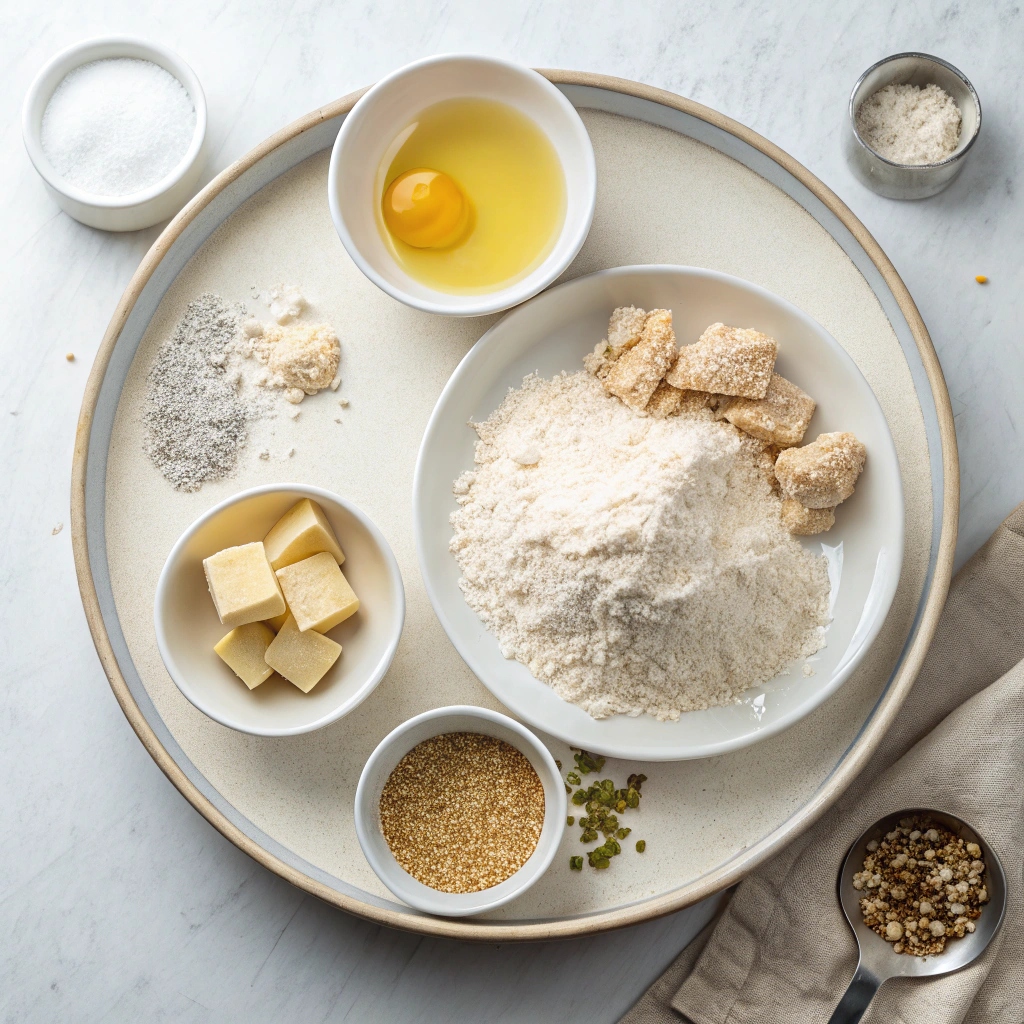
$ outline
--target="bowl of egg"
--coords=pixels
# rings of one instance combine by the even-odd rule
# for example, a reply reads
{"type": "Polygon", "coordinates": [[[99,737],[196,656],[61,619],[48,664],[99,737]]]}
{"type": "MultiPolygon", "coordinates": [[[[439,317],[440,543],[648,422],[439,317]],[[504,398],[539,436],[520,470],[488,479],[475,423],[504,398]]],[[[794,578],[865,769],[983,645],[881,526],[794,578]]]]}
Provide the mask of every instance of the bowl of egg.
{"type": "Polygon", "coordinates": [[[532,69],[475,54],[430,57],[398,70],[369,89],[346,117],[333,149],[328,180],[329,203],[336,230],[353,261],[369,279],[391,296],[420,310],[443,315],[478,316],[510,308],[539,293],[562,273],[581,249],[592,223],[596,197],[596,165],[590,138],[575,108],[555,86],[532,69]]]}

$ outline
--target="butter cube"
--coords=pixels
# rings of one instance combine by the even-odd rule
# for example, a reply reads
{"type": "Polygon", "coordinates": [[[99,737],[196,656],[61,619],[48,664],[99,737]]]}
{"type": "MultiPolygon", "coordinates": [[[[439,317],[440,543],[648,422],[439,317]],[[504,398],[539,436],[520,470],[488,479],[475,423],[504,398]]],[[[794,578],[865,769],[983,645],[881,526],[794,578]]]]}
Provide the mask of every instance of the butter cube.
{"type": "Polygon", "coordinates": [[[225,549],[205,559],[203,565],[211,595],[222,624],[233,627],[279,615],[286,607],[283,595],[266,556],[263,542],[254,542],[225,549]]]}
{"type": "Polygon", "coordinates": [[[265,623],[273,630],[275,634],[279,632],[288,616],[290,614],[287,609],[279,615],[266,619],[265,623]]]}
{"type": "Polygon", "coordinates": [[[277,575],[289,609],[300,631],[313,630],[323,634],[356,612],[360,606],[360,602],[331,554],[322,552],[278,570],[277,575]]]}
{"type": "Polygon", "coordinates": [[[337,564],[343,564],[345,557],[334,533],[321,508],[309,499],[303,499],[291,508],[274,526],[265,537],[264,541],[267,557],[273,569],[277,570],[321,552],[329,552],[337,564]]]}
{"type": "Polygon", "coordinates": [[[262,622],[253,622],[238,626],[221,639],[213,648],[219,656],[251,690],[262,683],[273,673],[273,669],[266,664],[265,657],[266,651],[274,639],[274,632],[262,622]]]}
{"type": "Polygon", "coordinates": [[[335,663],[342,652],[342,646],[314,630],[300,631],[293,617],[289,615],[280,631],[267,648],[265,655],[266,664],[305,693],[309,692],[335,663]]]}

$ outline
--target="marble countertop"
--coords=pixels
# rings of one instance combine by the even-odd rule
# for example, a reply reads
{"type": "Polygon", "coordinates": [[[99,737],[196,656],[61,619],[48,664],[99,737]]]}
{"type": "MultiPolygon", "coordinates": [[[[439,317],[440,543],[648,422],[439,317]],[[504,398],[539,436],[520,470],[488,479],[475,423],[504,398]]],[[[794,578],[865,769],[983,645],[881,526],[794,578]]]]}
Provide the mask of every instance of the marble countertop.
{"type": "Polygon", "coordinates": [[[614,1022],[712,913],[707,905],[626,931],[557,945],[481,946],[431,940],[379,928],[324,906],[255,864],[208,825],[161,775],[123,719],[94,653],[77,592],[68,526],[70,469],[76,419],[89,367],[115,303],[158,230],[111,236],[82,226],[56,210],[24,155],[20,135],[20,101],[37,68],[57,49],[91,35],[122,33],[152,38],[177,49],[196,70],[209,98],[211,157],[207,178],[290,120],[419,56],[446,51],[485,51],[539,66],[599,71],[673,90],[721,110],[776,142],[830,185],[876,235],[915,297],[935,342],[952,396],[963,474],[958,562],[971,554],[1024,494],[1024,433],[1018,429],[1024,356],[1012,300],[1024,290],[1024,207],[1021,203],[1024,13],[1015,3],[893,5],[890,0],[802,0],[771,5],[742,0],[639,4],[615,0],[528,0],[322,4],[314,0],[80,4],[3,2],[0,75],[6,159],[0,162],[0,311],[2,459],[8,497],[0,508],[9,550],[2,574],[0,729],[0,1016],[3,1021],[582,1021],[614,1022]],[[901,204],[878,198],[855,183],[839,151],[848,94],[860,71],[884,55],[903,50],[931,51],[957,65],[971,78],[985,107],[982,135],[962,177],[931,201],[901,204]]]}

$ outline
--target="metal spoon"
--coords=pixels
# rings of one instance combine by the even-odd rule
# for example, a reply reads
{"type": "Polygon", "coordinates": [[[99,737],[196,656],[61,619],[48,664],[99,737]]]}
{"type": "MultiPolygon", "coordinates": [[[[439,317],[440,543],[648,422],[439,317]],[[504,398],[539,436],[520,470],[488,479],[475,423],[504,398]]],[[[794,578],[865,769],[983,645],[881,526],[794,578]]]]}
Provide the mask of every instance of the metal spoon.
{"type": "Polygon", "coordinates": [[[897,812],[879,820],[861,835],[848,852],[839,875],[838,890],[841,905],[859,945],[859,962],[851,983],[831,1018],[829,1024],[857,1024],[881,984],[892,977],[918,977],[942,975],[960,969],[980,956],[1002,926],[1006,905],[1006,886],[1004,872],[997,856],[981,837],[964,821],[950,814],[928,809],[912,809],[897,812]],[[907,817],[927,818],[948,828],[967,842],[975,842],[981,847],[985,868],[985,882],[989,898],[976,922],[975,931],[949,941],[941,954],[925,957],[893,952],[892,943],[884,940],[864,923],[859,902],[866,893],[853,887],[853,875],[862,868],[868,841],[881,839],[907,817]]]}

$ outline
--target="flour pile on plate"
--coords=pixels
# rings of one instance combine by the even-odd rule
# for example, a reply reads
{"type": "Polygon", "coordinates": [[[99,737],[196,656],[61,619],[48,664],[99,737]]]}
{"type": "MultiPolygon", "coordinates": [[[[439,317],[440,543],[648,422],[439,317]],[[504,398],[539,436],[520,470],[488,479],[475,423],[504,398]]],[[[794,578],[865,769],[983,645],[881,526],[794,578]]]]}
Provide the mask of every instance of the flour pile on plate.
{"type": "Polygon", "coordinates": [[[829,585],[825,560],[804,550],[785,527],[766,445],[695,403],[664,419],[636,410],[609,394],[598,377],[580,371],[546,380],[531,374],[477,430],[476,465],[457,480],[454,489],[461,507],[450,517],[454,532],[450,547],[463,571],[460,585],[468,603],[496,635],[504,656],[518,660],[562,697],[599,719],[617,713],[675,719],[683,712],[734,703],[744,690],[776,676],[790,661],[819,651],[828,619],[829,585]]]}

